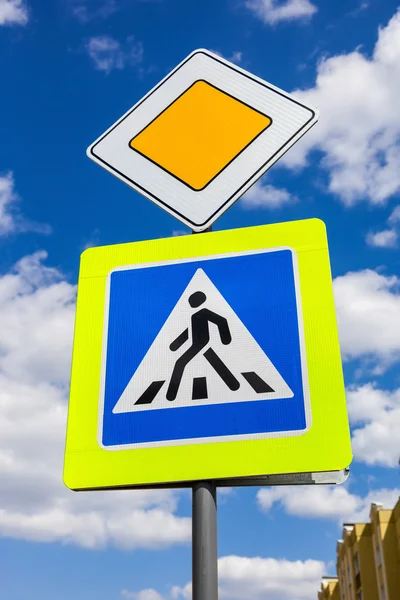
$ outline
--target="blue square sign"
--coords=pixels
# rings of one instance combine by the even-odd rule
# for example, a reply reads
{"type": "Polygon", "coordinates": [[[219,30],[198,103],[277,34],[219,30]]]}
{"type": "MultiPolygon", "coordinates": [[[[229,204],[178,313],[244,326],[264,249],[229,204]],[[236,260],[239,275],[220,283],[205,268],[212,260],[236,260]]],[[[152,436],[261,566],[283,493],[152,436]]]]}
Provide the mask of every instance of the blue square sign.
{"type": "Polygon", "coordinates": [[[129,266],[114,270],[109,274],[103,352],[103,372],[100,402],[99,442],[104,449],[196,443],[200,442],[302,434],[310,427],[309,395],[296,254],[290,247],[175,261],[129,266]]]}

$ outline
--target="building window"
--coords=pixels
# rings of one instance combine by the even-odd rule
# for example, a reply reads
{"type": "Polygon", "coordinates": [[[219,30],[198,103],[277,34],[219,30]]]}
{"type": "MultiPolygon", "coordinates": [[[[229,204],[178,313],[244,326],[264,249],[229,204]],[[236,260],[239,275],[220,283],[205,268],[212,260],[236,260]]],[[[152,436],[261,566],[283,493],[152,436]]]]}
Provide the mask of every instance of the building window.
{"type": "Polygon", "coordinates": [[[356,589],[359,589],[361,586],[361,577],[359,572],[357,575],[356,573],[355,579],[355,583],[356,589]]]}
{"type": "Polygon", "coordinates": [[[343,567],[341,567],[339,577],[339,586],[341,593],[342,598],[344,599],[345,597],[345,582],[344,571],[343,567]]]}
{"type": "Polygon", "coordinates": [[[363,594],[362,590],[359,590],[357,593],[357,600],[363,600],[363,594]]]}
{"type": "Polygon", "coordinates": [[[357,551],[354,556],[354,563],[355,571],[356,575],[360,573],[359,559],[357,551]]]}
{"type": "Polygon", "coordinates": [[[382,586],[380,590],[380,600],[386,600],[385,588],[382,586]]]}
{"type": "Polygon", "coordinates": [[[380,566],[382,564],[381,557],[380,547],[378,546],[376,546],[376,558],[377,566],[380,566]]]}

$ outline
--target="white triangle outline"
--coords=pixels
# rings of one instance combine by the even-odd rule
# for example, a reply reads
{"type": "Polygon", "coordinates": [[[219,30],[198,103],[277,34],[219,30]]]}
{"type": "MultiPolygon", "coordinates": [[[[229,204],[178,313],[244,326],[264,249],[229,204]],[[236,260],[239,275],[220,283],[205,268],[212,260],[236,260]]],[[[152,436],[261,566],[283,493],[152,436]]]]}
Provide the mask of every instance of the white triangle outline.
{"type": "Polygon", "coordinates": [[[146,410],[157,410],[178,407],[272,399],[283,399],[293,397],[293,392],[243,323],[207,275],[202,268],[198,268],[186,287],[113,408],[113,413],[127,413],[146,410]],[[196,357],[186,366],[176,399],[171,402],[166,397],[169,381],[176,361],[190,345],[190,340],[186,341],[178,351],[173,352],[168,348],[172,341],[177,338],[188,325],[192,314],[196,309],[189,307],[188,298],[192,293],[201,290],[208,296],[204,306],[226,318],[231,332],[232,340],[230,344],[224,346],[221,342],[217,327],[211,322],[210,327],[210,341],[196,357]],[[240,383],[239,390],[231,391],[204,357],[204,353],[210,346],[214,349],[219,357],[228,367],[240,383]],[[151,404],[135,404],[153,381],[164,382],[151,404]],[[255,373],[270,387],[269,391],[257,393],[241,373],[255,373]],[[207,388],[207,398],[193,400],[193,379],[206,376],[207,388]]]}

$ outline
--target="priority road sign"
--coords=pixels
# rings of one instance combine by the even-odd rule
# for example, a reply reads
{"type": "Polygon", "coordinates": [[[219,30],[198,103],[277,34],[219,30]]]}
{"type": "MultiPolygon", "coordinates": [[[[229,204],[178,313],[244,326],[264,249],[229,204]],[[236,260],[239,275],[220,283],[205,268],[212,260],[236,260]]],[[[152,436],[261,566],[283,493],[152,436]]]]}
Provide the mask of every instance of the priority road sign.
{"type": "Polygon", "coordinates": [[[199,231],[206,229],[228,208],[295,143],[317,122],[318,116],[316,110],[297,101],[294,97],[207,50],[197,50],[191,54],[90,146],[87,153],[90,158],[194,230],[199,231]]]}
{"type": "Polygon", "coordinates": [[[338,471],[350,465],[351,453],[325,228],[322,222],[314,219],[296,222],[88,249],[81,256],[64,481],[73,489],[155,485],[279,474],[338,471]]]}

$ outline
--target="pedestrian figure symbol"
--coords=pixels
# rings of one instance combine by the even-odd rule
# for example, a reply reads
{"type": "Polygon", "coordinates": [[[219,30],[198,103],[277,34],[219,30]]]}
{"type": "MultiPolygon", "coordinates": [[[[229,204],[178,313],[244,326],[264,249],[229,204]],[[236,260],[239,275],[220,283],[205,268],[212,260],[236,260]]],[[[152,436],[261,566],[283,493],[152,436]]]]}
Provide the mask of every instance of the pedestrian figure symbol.
{"type": "MultiPolygon", "coordinates": [[[[197,356],[208,344],[210,340],[209,324],[214,323],[218,328],[220,339],[223,345],[227,345],[231,343],[232,339],[227,319],[207,308],[203,308],[193,314],[191,318],[191,332],[192,344],[181,356],[176,362],[171,378],[166,396],[169,401],[175,400],[185,368],[189,362],[197,356]]],[[[216,352],[210,347],[203,354],[206,359],[225,383],[231,391],[239,389],[240,383],[220,358],[216,352]]],[[[205,294],[201,291],[196,291],[189,298],[188,302],[193,309],[203,305],[207,298],[205,294]]],[[[189,338],[190,333],[187,327],[170,345],[170,351],[177,351],[189,338]]],[[[193,383],[193,394],[199,396],[199,389],[206,387],[205,379],[195,379],[193,383]]],[[[207,396],[204,389],[203,390],[203,395],[207,396]]]]}
{"type": "Polygon", "coordinates": [[[235,312],[209,278],[203,269],[198,268],[122,393],[113,409],[114,413],[198,405],[293,397],[293,392],[235,312]]]}

